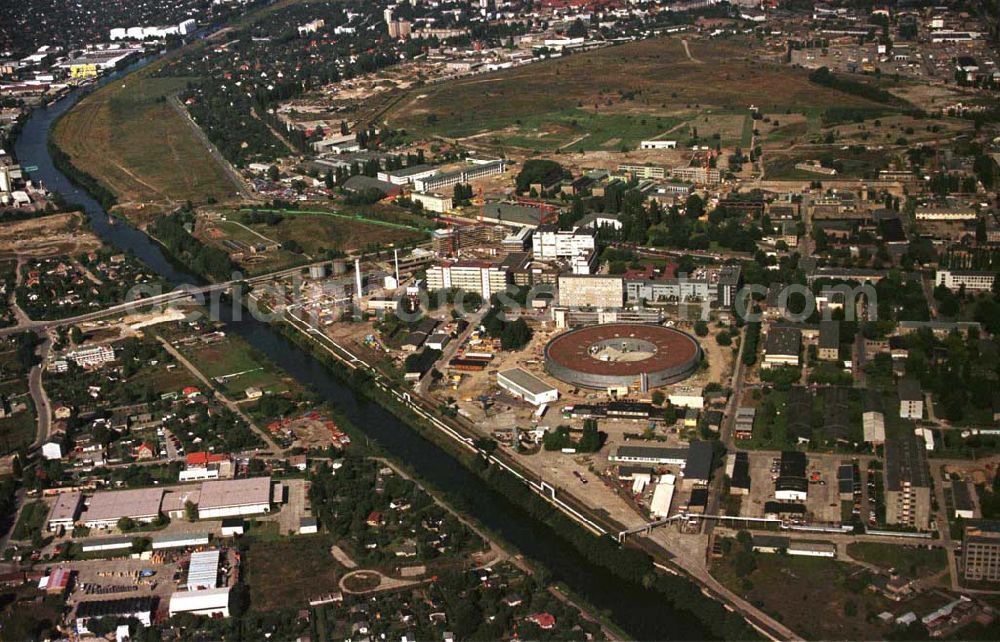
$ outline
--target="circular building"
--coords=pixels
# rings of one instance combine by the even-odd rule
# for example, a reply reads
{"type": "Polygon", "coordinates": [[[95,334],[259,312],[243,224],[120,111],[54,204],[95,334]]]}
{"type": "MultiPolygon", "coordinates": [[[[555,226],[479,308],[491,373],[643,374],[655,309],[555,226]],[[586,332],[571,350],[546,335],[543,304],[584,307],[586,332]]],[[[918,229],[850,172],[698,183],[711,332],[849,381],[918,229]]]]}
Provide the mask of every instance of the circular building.
{"type": "Polygon", "coordinates": [[[677,382],[689,376],[698,368],[702,354],[700,346],[691,335],[675,329],[657,325],[614,323],[578,328],[555,337],[545,346],[545,367],[552,376],[571,385],[595,389],[605,389],[611,387],[629,387],[644,390],[677,382]]]}

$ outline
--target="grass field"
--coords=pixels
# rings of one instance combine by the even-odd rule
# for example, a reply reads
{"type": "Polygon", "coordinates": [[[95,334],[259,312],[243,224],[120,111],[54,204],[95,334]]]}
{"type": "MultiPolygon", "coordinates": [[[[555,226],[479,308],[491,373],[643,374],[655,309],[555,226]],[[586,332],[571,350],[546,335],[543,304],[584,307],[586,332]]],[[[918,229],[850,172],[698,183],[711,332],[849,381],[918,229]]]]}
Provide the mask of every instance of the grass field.
{"type": "Polygon", "coordinates": [[[712,574],[726,585],[806,639],[831,639],[864,640],[881,639],[885,632],[874,616],[885,610],[905,612],[886,599],[866,589],[866,583],[856,576],[863,571],[857,566],[829,559],[779,555],[756,555],[757,567],[745,580],[738,578],[728,564],[721,562],[713,564],[712,574]]]}
{"type": "Polygon", "coordinates": [[[35,501],[24,505],[22,509],[21,514],[13,530],[11,537],[18,540],[29,540],[37,533],[42,533],[49,510],[48,505],[41,501],[35,501]]]}
{"type": "Polygon", "coordinates": [[[262,612],[284,609],[291,605],[305,605],[311,599],[337,590],[337,583],[341,572],[330,552],[333,542],[331,536],[320,534],[281,539],[273,541],[252,541],[247,554],[248,577],[252,609],[262,612]]]}
{"type": "MultiPolygon", "coordinates": [[[[745,42],[697,41],[691,44],[692,53],[701,63],[688,60],[679,39],[663,38],[641,41],[533,64],[524,67],[415,89],[409,97],[400,101],[388,114],[389,123],[412,132],[450,137],[462,137],[516,127],[529,133],[534,120],[552,113],[566,114],[576,109],[596,116],[645,115],[648,119],[679,110],[702,111],[707,105],[734,113],[754,105],[767,112],[839,106],[871,106],[868,101],[808,82],[806,71],[748,61],[745,42]]],[[[742,138],[742,125],[736,138],[742,138]]]]}
{"type": "Polygon", "coordinates": [[[340,213],[282,211],[283,220],[275,225],[257,224],[248,226],[253,230],[280,243],[296,241],[307,255],[319,256],[329,249],[347,251],[365,248],[374,245],[384,246],[403,245],[423,240],[427,237],[426,232],[412,227],[403,227],[404,223],[387,222],[383,224],[369,222],[340,213]]]}
{"type": "Polygon", "coordinates": [[[854,542],[848,545],[848,553],[852,558],[862,561],[887,569],[894,569],[901,574],[914,579],[934,574],[947,569],[947,555],[945,550],[941,548],[935,548],[929,549],[917,546],[903,546],[865,542],[854,542]]]}
{"type": "Polygon", "coordinates": [[[252,348],[241,340],[230,337],[215,344],[180,348],[181,353],[203,374],[222,388],[225,393],[236,399],[242,399],[245,389],[252,386],[268,392],[279,393],[289,390],[289,381],[267,361],[256,356],[252,348]],[[221,383],[215,378],[222,378],[221,383]]]}
{"type": "Polygon", "coordinates": [[[220,201],[230,200],[236,193],[236,187],[197,137],[185,117],[169,105],[165,98],[184,87],[188,78],[152,78],[151,73],[161,63],[157,62],[117,82],[110,83],[82,100],[58,121],[53,133],[53,141],[68,155],[75,166],[89,174],[110,189],[121,203],[172,203],[189,199],[197,203],[213,199],[220,201]]]}
{"type": "Polygon", "coordinates": [[[34,412],[29,409],[18,413],[11,417],[0,419],[0,454],[6,454],[30,445],[36,436],[37,424],[34,412]]]}

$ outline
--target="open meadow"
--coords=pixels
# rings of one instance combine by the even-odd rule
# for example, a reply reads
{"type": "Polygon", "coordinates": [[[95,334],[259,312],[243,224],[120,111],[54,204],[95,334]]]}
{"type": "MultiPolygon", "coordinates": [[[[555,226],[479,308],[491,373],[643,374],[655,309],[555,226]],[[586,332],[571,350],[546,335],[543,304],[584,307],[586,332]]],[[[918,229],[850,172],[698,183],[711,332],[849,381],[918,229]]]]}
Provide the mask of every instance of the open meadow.
{"type": "Polygon", "coordinates": [[[119,81],[107,85],[84,98],[60,119],[53,131],[53,142],[68,155],[74,166],[90,175],[114,193],[119,203],[128,206],[168,206],[181,199],[197,202],[231,200],[236,194],[236,186],[199,138],[185,116],[170,105],[168,98],[185,86],[187,78],[154,78],[151,73],[160,63],[154,64],[119,81]]]}
{"type": "Polygon", "coordinates": [[[658,136],[686,140],[696,132],[701,140],[725,144],[748,144],[750,131],[744,118],[751,104],[766,112],[798,111],[831,107],[870,108],[875,103],[808,81],[808,72],[749,60],[746,42],[701,40],[689,43],[693,58],[688,57],[679,38],[662,38],[635,42],[532,64],[527,66],[414,89],[408,97],[399,101],[386,117],[391,125],[418,134],[454,139],[472,137],[478,142],[549,151],[563,148],[574,151],[633,149],[640,139],[658,136]]]}

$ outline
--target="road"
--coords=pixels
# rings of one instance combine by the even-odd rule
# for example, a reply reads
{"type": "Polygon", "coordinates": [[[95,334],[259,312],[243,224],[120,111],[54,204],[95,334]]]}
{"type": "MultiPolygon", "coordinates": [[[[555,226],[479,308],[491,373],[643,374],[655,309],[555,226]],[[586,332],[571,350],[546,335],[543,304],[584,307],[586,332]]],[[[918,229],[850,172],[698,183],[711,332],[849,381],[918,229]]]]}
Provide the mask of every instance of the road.
{"type": "Polygon", "coordinates": [[[36,354],[39,359],[39,363],[32,367],[29,373],[28,383],[29,391],[35,407],[37,418],[37,430],[35,440],[30,447],[30,451],[39,448],[49,439],[51,432],[51,422],[52,412],[51,403],[42,381],[42,375],[52,343],[51,338],[46,334],[36,349],[36,354]]]}

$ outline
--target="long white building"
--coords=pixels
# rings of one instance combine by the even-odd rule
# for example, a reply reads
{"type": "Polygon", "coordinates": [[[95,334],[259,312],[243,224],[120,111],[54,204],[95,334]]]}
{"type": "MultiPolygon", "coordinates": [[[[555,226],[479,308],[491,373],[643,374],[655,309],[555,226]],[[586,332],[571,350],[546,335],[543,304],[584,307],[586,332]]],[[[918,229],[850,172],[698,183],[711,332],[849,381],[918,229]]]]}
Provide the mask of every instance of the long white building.
{"type": "Polygon", "coordinates": [[[992,290],[996,276],[995,272],[966,270],[937,270],[935,274],[935,286],[943,285],[950,290],[959,290],[964,286],[967,291],[987,291],[992,290]]]}
{"type": "Polygon", "coordinates": [[[429,267],[426,273],[427,290],[432,291],[455,288],[479,294],[484,300],[488,300],[492,295],[504,291],[508,286],[508,272],[498,264],[482,261],[460,261],[443,263],[429,267]]]}

